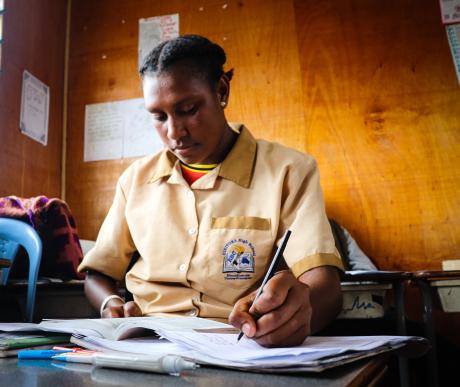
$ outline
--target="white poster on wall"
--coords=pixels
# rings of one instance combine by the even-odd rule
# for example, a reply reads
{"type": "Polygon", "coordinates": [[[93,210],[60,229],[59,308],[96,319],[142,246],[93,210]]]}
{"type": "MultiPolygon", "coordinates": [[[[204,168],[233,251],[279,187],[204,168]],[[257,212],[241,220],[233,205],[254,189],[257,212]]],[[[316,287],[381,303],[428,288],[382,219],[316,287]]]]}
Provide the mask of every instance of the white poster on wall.
{"type": "Polygon", "coordinates": [[[179,34],[179,14],[172,14],[168,15],[140,19],[139,22],[139,66],[141,65],[144,58],[155,46],[163,41],[177,37],[179,34]]]}
{"type": "Polygon", "coordinates": [[[23,71],[23,75],[21,100],[20,121],[20,131],[24,134],[46,146],[47,145],[49,113],[49,100],[50,98],[49,87],[42,82],[27,71],[23,71]]]}
{"type": "Polygon", "coordinates": [[[460,22],[460,0],[440,0],[441,14],[443,24],[456,23],[460,22]]]}
{"type": "Polygon", "coordinates": [[[446,26],[446,30],[453,61],[457,76],[458,82],[460,85],[460,23],[458,24],[450,25],[446,26]]]}
{"type": "Polygon", "coordinates": [[[163,145],[154,128],[152,118],[146,109],[142,98],[86,105],[85,114],[84,147],[84,161],[110,160],[142,156],[151,154],[163,148],[163,145]]]}

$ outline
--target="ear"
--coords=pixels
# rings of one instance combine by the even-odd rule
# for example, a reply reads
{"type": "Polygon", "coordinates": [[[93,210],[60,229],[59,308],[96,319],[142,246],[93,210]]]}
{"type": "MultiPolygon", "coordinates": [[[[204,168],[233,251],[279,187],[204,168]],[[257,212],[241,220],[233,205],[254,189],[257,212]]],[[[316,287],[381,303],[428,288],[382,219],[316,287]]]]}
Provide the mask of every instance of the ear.
{"type": "Polygon", "coordinates": [[[224,108],[228,103],[230,91],[230,83],[228,77],[224,74],[223,74],[217,84],[217,88],[216,89],[217,93],[218,101],[221,105],[223,101],[224,103],[224,108]]]}

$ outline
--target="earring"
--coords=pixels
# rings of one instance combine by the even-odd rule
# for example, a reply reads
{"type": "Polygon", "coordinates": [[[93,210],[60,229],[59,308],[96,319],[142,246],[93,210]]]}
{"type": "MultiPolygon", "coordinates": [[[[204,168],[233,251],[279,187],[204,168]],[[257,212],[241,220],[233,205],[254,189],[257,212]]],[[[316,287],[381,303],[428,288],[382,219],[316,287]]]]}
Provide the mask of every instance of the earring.
{"type": "Polygon", "coordinates": [[[222,108],[225,108],[227,104],[226,101],[221,101],[220,104],[222,108]]]}

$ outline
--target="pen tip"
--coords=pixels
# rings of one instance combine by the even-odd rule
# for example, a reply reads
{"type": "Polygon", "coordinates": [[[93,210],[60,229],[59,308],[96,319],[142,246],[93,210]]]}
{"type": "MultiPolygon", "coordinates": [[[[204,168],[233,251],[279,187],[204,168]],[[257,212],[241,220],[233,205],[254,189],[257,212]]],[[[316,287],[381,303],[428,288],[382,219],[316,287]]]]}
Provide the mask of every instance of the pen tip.
{"type": "Polygon", "coordinates": [[[237,339],[237,341],[238,343],[243,336],[245,334],[242,332],[240,332],[237,339]]]}

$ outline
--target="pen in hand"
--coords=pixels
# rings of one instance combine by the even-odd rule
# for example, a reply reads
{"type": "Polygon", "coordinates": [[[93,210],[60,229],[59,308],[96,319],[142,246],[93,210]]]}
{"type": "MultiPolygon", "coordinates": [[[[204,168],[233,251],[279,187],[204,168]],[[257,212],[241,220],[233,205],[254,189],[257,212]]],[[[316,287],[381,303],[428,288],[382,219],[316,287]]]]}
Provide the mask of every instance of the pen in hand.
{"type": "MultiPolygon", "coordinates": [[[[279,245],[274,257],[265,276],[252,303],[253,306],[254,304],[262,293],[265,286],[268,281],[273,277],[276,272],[280,261],[286,246],[289,238],[291,234],[291,230],[287,230],[284,235],[282,239],[281,244],[279,245]]],[[[239,341],[243,337],[244,333],[241,331],[238,336],[237,341],[239,341]]],[[[260,316],[251,315],[256,321],[260,316]]]]}

